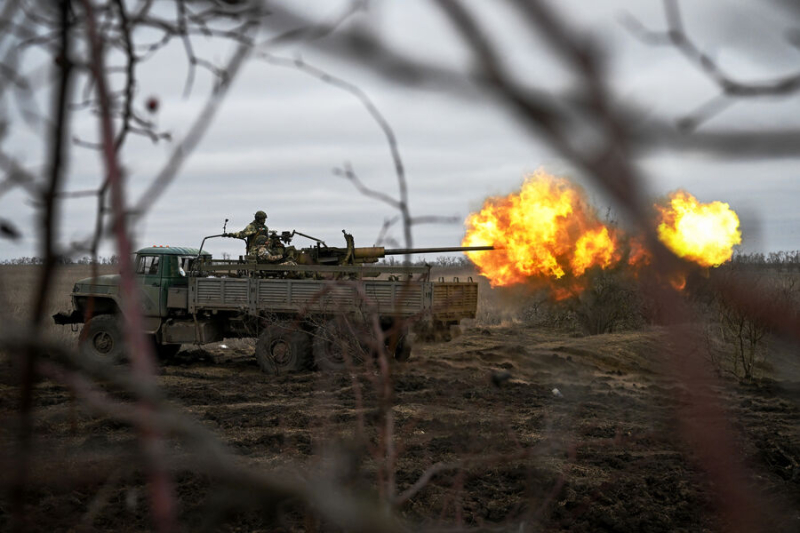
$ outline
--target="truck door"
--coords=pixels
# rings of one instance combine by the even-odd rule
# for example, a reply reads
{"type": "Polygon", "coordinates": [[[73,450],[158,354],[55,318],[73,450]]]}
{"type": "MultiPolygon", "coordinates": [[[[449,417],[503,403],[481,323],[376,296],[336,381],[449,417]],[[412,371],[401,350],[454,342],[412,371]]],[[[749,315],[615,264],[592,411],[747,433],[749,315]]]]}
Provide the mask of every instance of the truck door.
{"type": "Polygon", "coordinates": [[[160,255],[140,255],[137,257],[136,270],[137,281],[141,288],[143,312],[144,316],[155,317],[161,316],[161,281],[162,260],[160,255]]]}
{"type": "Polygon", "coordinates": [[[188,276],[187,272],[191,272],[191,263],[194,259],[194,256],[190,256],[168,255],[166,254],[162,256],[161,273],[161,297],[160,308],[162,317],[167,317],[169,313],[169,309],[167,305],[170,289],[178,287],[185,288],[188,294],[188,276]]]}

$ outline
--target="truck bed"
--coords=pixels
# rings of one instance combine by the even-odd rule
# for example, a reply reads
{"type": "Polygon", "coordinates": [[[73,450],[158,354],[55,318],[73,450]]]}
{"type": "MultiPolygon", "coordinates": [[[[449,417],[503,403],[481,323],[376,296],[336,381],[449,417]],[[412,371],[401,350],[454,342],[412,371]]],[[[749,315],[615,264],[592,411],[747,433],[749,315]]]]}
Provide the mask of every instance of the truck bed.
{"type": "Polygon", "coordinates": [[[450,322],[466,318],[474,318],[477,306],[477,283],[469,282],[392,281],[383,279],[344,281],[334,281],[303,279],[293,279],[213,277],[193,277],[189,280],[187,304],[188,311],[193,314],[208,310],[239,310],[250,314],[281,313],[299,313],[332,314],[358,310],[377,313],[381,316],[406,317],[416,315],[430,315],[433,319],[450,322]]]}

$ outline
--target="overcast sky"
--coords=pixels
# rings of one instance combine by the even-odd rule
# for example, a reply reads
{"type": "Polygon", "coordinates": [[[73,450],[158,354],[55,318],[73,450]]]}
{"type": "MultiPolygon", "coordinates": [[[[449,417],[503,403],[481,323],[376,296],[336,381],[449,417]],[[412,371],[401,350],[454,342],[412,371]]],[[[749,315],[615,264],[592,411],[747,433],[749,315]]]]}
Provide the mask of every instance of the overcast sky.
{"type": "MultiPolygon", "coordinates": [[[[260,208],[268,212],[270,229],[301,231],[324,239],[331,245],[343,245],[342,228],[354,234],[357,245],[372,246],[385,218],[396,215],[391,208],[359,194],[349,182],[331,172],[348,161],[368,186],[396,196],[397,186],[387,142],[373,119],[353,96],[299,72],[251,60],[241,73],[202,143],[138,229],[137,244],[198,246],[204,235],[220,233],[226,217],[229,231],[242,229],[260,208]]],[[[490,195],[507,194],[517,189],[526,174],[540,168],[586,185],[599,210],[611,202],[486,93],[477,87],[458,92],[399,86],[324,52],[324,47],[284,47],[273,52],[288,58],[299,53],[309,62],[360,86],[372,99],[394,128],[408,176],[412,214],[465,217],[490,195]]],[[[797,160],[728,161],[665,152],[651,154],[640,161],[654,198],[682,186],[703,201],[726,201],[741,215],[747,252],[800,249],[800,184],[797,160]]],[[[648,47],[623,28],[618,19],[627,12],[655,30],[665,26],[661,0],[560,0],[557,7],[585,32],[598,38],[609,52],[611,81],[619,99],[634,103],[652,115],[679,118],[717,94],[717,88],[673,49],[648,47]]],[[[800,27],[800,16],[792,2],[753,0],[709,0],[683,3],[687,27],[699,45],[736,78],[744,81],[767,79],[800,70],[800,51],[786,40],[793,19],[800,27]]],[[[412,55],[453,68],[468,67],[468,55],[450,26],[429,1],[389,0],[371,3],[369,10],[346,23],[370,25],[388,44],[412,55]]],[[[177,140],[183,137],[211,89],[211,76],[202,70],[189,98],[182,95],[187,65],[180,45],[161,52],[141,68],[136,104],[140,109],[151,95],[161,102],[154,120],[177,140]]],[[[502,42],[503,60],[529,83],[557,93],[572,83],[548,48],[531,37],[501,2],[471,2],[502,42]]],[[[753,128],[800,127],[800,106],[796,97],[739,103],[711,121],[707,127],[753,128]]],[[[123,156],[132,197],[136,199],[161,168],[175,144],[130,137],[123,156]]],[[[0,216],[13,220],[25,232],[21,241],[0,240],[0,260],[35,254],[35,211],[21,191],[0,197],[0,216]]],[[[60,230],[62,243],[85,239],[93,227],[94,200],[71,200],[65,204],[60,230]]],[[[96,152],[73,147],[66,190],[97,188],[103,174],[96,152]]],[[[17,122],[4,147],[20,161],[36,170],[44,152],[38,134],[17,122]]],[[[460,224],[415,226],[415,246],[458,246],[465,228],[460,224]]],[[[345,3],[291,1],[285,5],[322,21],[340,11],[345,3]]],[[[74,133],[85,140],[97,139],[96,118],[85,113],[74,115],[74,133]]],[[[222,65],[233,48],[197,42],[198,49],[207,58],[222,65]]],[[[240,241],[218,240],[208,246],[213,253],[243,254],[240,241]]],[[[114,253],[110,241],[101,253],[114,253]]],[[[401,240],[399,227],[391,235],[401,240]]]]}

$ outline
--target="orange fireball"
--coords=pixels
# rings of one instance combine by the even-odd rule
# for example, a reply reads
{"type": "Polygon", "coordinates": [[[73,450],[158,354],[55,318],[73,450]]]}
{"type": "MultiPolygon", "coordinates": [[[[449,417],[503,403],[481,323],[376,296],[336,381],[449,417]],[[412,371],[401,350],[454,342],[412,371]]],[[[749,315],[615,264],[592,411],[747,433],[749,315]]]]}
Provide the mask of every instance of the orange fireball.
{"type": "MultiPolygon", "coordinates": [[[[623,233],[599,220],[595,210],[589,205],[583,190],[562,178],[554,177],[540,170],[527,178],[519,191],[504,197],[488,198],[479,212],[471,214],[466,221],[467,230],[462,245],[467,246],[494,245],[493,253],[467,252],[481,275],[488,278],[492,286],[504,286],[527,282],[547,282],[555,299],[562,299],[577,294],[587,286],[586,273],[593,268],[613,268],[623,259],[634,275],[641,268],[651,265],[654,257],[646,247],[642,236],[628,238],[623,233]]],[[[738,217],[728,204],[717,202],[702,204],[686,191],[676,191],[667,201],[657,206],[657,234],[660,240],[677,255],[702,266],[717,266],[731,259],[734,246],[741,242],[738,217]]],[[[668,281],[679,291],[686,285],[686,275],[676,272],[668,281]]]]}
{"type": "Polygon", "coordinates": [[[717,201],[704,204],[687,192],[679,190],[670,195],[669,201],[664,205],[655,205],[658,212],[658,222],[657,233],[660,240],[676,255],[706,267],[718,266],[730,259],[733,253],[733,247],[741,243],[741,235],[738,216],[727,203],[717,201]]]}
{"type": "Polygon", "coordinates": [[[504,286],[524,282],[533,278],[554,280],[580,277],[589,269],[596,266],[605,268],[618,262],[620,258],[619,246],[614,230],[604,225],[590,206],[583,191],[565,179],[553,177],[541,170],[526,179],[519,192],[507,196],[487,199],[480,212],[470,215],[466,222],[467,230],[462,245],[467,246],[493,245],[499,249],[492,253],[471,253],[467,254],[493,286],[504,286]]]}

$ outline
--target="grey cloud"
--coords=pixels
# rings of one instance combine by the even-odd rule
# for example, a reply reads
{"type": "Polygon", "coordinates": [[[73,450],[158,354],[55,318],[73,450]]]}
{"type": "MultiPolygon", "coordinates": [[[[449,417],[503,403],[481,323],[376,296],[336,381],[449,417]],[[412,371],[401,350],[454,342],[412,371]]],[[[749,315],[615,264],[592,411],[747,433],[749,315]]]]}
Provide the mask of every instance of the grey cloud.
{"type": "MultiPolygon", "coordinates": [[[[357,244],[371,245],[384,218],[396,214],[392,209],[359,195],[348,182],[331,174],[332,168],[350,160],[367,185],[395,195],[397,187],[387,146],[377,126],[352,96],[297,72],[252,61],[242,73],[207,136],[160,201],[155,204],[139,236],[140,244],[198,244],[202,235],[220,232],[223,218],[231,218],[229,229],[246,225],[255,209],[267,209],[274,229],[301,229],[339,244],[343,227],[354,233],[357,244]]],[[[525,173],[540,168],[584,180],[479,88],[466,85],[458,94],[398,87],[359,68],[343,64],[314,48],[301,50],[304,56],[332,73],[355,82],[370,95],[392,124],[407,168],[413,214],[466,215],[489,195],[506,194],[518,187],[525,173]]],[[[612,53],[612,84],[623,100],[639,102],[644,112],[671,119],[683,115],[719,92],[716,87],[673,49],[649,47],[633,38],[616,20],[626,10],[654,29],[665,26],[660,1],[620,0],[591,2],[570,0],[557,5],[581,30],[600,37],[612,53]]],[[[703,158],[665,153],[643,160],[651,192],[657,196],[681,185],[704,200],[721,199],[747,214],[748,226],[759,226],[765,249],[795,248],[798,223],[795,206],[800,198],[792,161],[728,164],[703,158]]],[[[745,0],[728,10],[729,1],[713,0],[701,3],[682,2],[689,29],[731,72],[749,75],[782,71],[788,64],[780,26],[762,47],[756,36],[772,30],[772,15],[746,16],[760,5],[756,0],[745,0]]],[[[374,21],[383,36],[412,54],[453,67],[466,65],[463,45],[427,1],[374,4],[374,21]]],[[[181,99],[186,63],[178,46],[147,65],[142,74],[137,106],[151,93],[161,99],[161,109],[153,119],[180,140],[205,99],[211,84],[202,72],[190,99],[181,99]]],[[[493,25],[508,22],[503,51],[509,64],[528,80],[557,93],[569,82],[543,46],[541,57],[528,57],[530,47],[514,46],[520,35],[519,24],[506,12],[496,12],[482,3],[473,3],[493,25]]],[[[775,102],[743,102],[708,124],[717,127],[768,127],[797,125],[797,98],[775,102]]],[[[131,137],[124,156],[133,198],[137,198],[165,161],[174,145],[131,137]]],[[[97,153],[73,148],[69,189],[96,187],[104,174],[97,153]]],[[[88,235],[93,221],[93,200],[67,201],[61,227],[64,242],[88,235]]],[[[462,224],[416,227],[415,245],[456,245],[463,234],[462,224]]],[[[23,227],[34,227],[33,211],[15,196],[0,198],[2,213],[23,227]]],[[[42,150],[26,133],[10,144],[28,163],[40,160],[42,150]]],[[[32,240],[27,238],[20,246],[0,242],[0,259],[33,253],[32,240]]],[[[97,126],[93,117],[82,115],[75,122],[79,135],[94,138],[97,126]]],[[[214,252],[241,253],[235,242],[222,240],[211,245],[214,252]]],[[[604,195],[589,186],[589,191],[603,209],[604,195]]],[[[221,62],[224,53],[197,45],[221,62]]],[[[320,18],[311,2],[301,9],[320,18]]],[[[294,48],[280,51],[290,57],[294,48]]]]}

